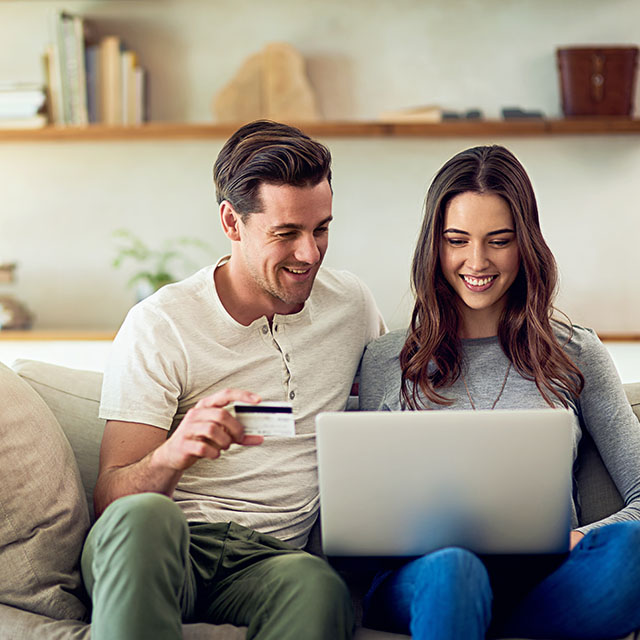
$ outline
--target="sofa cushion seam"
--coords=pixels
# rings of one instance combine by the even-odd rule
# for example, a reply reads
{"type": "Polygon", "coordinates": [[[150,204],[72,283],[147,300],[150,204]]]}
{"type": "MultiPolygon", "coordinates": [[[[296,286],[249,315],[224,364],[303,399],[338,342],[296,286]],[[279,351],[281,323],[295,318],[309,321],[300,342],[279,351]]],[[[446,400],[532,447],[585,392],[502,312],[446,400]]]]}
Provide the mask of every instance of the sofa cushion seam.
{"type": "Polygon", "coordinates": [[[40,385],[48,389],[55,390],[70,396],[76,398],[89,401],[94,403],[99,404],[99,400],[81,395],[68,391],[61,389],[58,387],[47,384],[23,374],[18,374],[22,378],[30,383],[33,383],[37,385],[40,385]]]}

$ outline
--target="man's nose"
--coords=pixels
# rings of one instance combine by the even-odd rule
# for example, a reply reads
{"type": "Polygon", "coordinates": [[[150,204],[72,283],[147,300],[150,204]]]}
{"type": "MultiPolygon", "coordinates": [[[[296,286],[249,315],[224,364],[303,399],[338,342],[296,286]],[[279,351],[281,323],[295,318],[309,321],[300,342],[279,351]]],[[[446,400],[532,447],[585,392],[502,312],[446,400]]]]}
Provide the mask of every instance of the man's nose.
{"type": "Polygon", "coordinates": [[[298,240],[296,246],[294,255],[295,259],[302,263],[309,264],[315,264],[320,259],[321,255],[315,236],[312,234],[303,234],[298,240]]]}

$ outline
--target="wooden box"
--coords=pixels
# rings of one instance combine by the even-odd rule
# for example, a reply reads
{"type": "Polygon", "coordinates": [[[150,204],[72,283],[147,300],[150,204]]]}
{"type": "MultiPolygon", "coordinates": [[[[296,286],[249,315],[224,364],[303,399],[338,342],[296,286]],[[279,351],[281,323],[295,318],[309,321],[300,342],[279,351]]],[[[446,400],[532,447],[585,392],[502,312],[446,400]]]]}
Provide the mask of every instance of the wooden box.
{"type": "Polygon", "coordinates": [[[612,47],[583,47],[559,48],[556,53],[561,86],[562,108],[565,116],[629,116],[633,113],[638,47],[612,47]]]}

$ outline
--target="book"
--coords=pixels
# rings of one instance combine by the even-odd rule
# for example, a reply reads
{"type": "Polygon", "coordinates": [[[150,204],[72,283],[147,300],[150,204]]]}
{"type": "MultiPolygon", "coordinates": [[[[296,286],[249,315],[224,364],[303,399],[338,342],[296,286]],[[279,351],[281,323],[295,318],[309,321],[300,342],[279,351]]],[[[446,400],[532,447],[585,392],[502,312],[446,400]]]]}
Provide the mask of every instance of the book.
{"type": "Polygon", "coordinates": [[[60,124],[71,124],[71,104],[69,98],[69,80],[67,70],[65,35],[65,31],[61,12],[53,12],[51,20],[52,42],[52,49],[54,60],[53,71],[57,74],[56,83],[59,89],[59,116],[60,124]]]}
{"type": "Polygon", "coordinates": [[[106,36],[99,42],[99,86],[98,93],[100,97],[99,116],[101,122],[108,125],[119,125],[123,123],[122,110],[122,77],[121,44],[119,36],[106,36]]]}
{"type": "Polygon", "coordinates": [[[417,107],[395,110],[388,110],[381,113],[378,118],[381,122],[396,123],[400,123],[404,122],[411,123],[437,123],[442,121],[443,117],[443,109],[438,106],[421,106],[417,107]]]}
{"type": "Polygon", "coordinates": [[[146,75],[144,69],[137,64],[138,56],[134,51],[123,49],[121,53],[122,75],[122,124],[127,125],[138,125],[146,120],[146,75]]]}
{"type": "Polygon", "coordinates": [[[88,115],[86,85],[85,48],[85,30],[83,17],[75,16],[67,16],[68,21],[67,28],[69,32],[68,38],[70,47],[73,47],[74,55],[74,66],[71,72],[71,94],[73,121],[74,124],[84,126],[88,124],[88,115]]]}
{"type": "Polygon", "coordinates": [[[148,120],[148,104],[147,100],[148,92],[148,77],[146,71],[141,67],[136,67],[135,72],[136,97],[135,114],[134,124],[140,124],[148,120]]]}
{"type": "Polygon", "coordinates": [[[122,74],[122,123],[125,125],[137,124],[136,119],[136,101],[137,97],[136,82],[136,55],[133,51],[127,50],[123,50],[121,54],[122,74]]]}
{"type": "Polygon", "coordinates": [[[88,119],[89,123],[96,123],[100,122],[100,110],[99,106],[100,102],[99,87],[100,83],[99,76],[99,45],[95,44],[85,46],[85,65],[86,87],[87,111],[88,119]]]}
{"type": "Polygon", "coordinates": [[[47,116],[43,114],[38,114],[33,116],[24,118],[0,118],[0,130],[21,129],[35,129],[44,127],[47,123],[47,116]]]}
{"type": "Polygon", "coordinates": [[[52,119],[55,123],[69,125],[86,125],[88,121],[86,91],[86,79],[84,55],[84,23],[83,18],[64,12],[51,13],[50,26],[52,43],[47,52],[47,74],[50,91],[52,119]]]}
{"type": "Polygon", "coordinates": [[[5,101],[9,101],[20,102],[24,101],[35,102],[40,102],[44,94],[44,90],[42,86],[38,84],[28,83],[0,83],[0,100],[5,101]]]}
{"type": "Polygon", "coordinates": [[[45,50],[44,58],[48,105],[50,119],[53,124],[60,125],[64,125],[63,93],[62,92],[62,76],[60,68],[60,60],[59,49],[57,43],[57,23],[58,17],[56,13],[51,13],[49,19],[50,41],[45,50]]]}
{"type": "Polygon", "coordinates": [[[0,118],[6,119],[9,118],[26,118],[31,117],[37,114],[44,108],[46,100],[46,92],[41,86],[29,84],[0,84],[0,118]]]}

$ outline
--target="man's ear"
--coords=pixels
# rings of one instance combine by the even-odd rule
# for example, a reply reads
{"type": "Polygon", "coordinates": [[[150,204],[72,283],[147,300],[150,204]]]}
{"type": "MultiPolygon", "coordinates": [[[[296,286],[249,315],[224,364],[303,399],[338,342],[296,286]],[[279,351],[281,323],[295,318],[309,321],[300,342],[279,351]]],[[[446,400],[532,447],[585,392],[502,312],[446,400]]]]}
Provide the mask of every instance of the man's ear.
{"type": "Polygon", "coordinates": [[[240,236],[239,226],[241,221],[239,215],[228,201],[224,200],[220,205],[219,209],[221,222],[224,233],[231,241],[240,241],[241,237],[240,236]]]}

